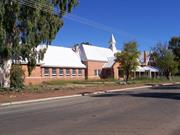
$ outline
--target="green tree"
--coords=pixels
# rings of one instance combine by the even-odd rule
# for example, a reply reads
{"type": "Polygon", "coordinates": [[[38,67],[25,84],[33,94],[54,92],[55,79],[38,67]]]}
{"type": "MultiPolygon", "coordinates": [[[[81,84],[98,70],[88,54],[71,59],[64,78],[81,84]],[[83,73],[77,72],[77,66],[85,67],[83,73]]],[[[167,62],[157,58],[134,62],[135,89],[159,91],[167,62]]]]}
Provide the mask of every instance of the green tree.
{"type": "Polygon", "coordinates": [[[116,58],[116,60],[115,61],[120,63],[120,67],[121,67],[125,74],[125,79],[126,83],[128,82],[129,78],[131,72],[136,69],[139,64],[138,62],[138,58],[140,54],[140,53],[137,48],[137,43],[135,42],[127,42],[129,43],[125,43],[124,46],[123,51],[121,52],[119,52],[115,54],[116,58]]]}
{"type": "Polygon", "coordinates": [[[63,25],[63,17],[66,13],[71,12],[74,7],[78,4],[78,0],[1,0],[0,3],[0,55],[1,65],[3,72],[3,87],[10,87],[10,73],[11,65],[15,63],[19,63],[21,61],[27,61],[29,75],[33,69],[36,65],[37,59],[42,59],[46,49],[39,51],[36,49],[39,44],[49,44],[55,38],[56,34],[60,29],[63,25]]]}
{"type": "Polygon", "coordinates": [[[175,59],[178,63],[178,69],[179,71],[178,72],[180,73],[180,37],[172,37],[170,41],[169,42],[168,48],[172,50],[173,54],[175,55],[175,59]]]}
{"type": "Polygon", "coordinates": [[[153,52],[155,60],[157,65],[163,73],[168,80],[170,80],[172,75],[176,73],[177,71],[178,64],[175,60],[175,57],[172,51],[173,50],[168,49],[167,45],[164,45],[160,43],[158,44],[157,45],[154,49],[153,48],[154,54],[153,52]]]}
{"type": "Polygon", "coordinates": [[[18,65],[16,64],[17,65],[12,65],[11,69],[11,73],[9,74],[11,74],[10,79],[10,86],[17,89],[22,89],[24,87],[24,83],[23,85],[24,81],[25,75],[23,70],[21,66],[22,65],[18,65]]]}

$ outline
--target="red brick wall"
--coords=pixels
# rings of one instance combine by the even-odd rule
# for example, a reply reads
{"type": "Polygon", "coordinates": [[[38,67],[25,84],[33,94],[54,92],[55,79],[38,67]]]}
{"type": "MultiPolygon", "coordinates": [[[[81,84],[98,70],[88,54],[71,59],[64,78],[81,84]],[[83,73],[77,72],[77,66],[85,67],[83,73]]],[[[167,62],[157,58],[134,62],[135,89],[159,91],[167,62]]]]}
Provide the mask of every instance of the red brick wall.
{"type": "MultiPolygon", "coordinates": [[[[25,65],[23,65],[23,70],[24,68],[26,77],[25,79],[25,84],[30,84],[30,83],[34,84],[38,84],[44,81],[57,80],[55,79],[62,80],[80,80],[85,79],[86,76],[88,80],[89,79],[100,79],[100,76],[96,76],[95,74],[95,70],[99,70],[103,71],[103,65],[107,62],[95,61],[87,61],[83,63],[88,67],[86,69],[82,69],[82,76],[79,76],[78,73],[78,69],[76,69],[76,74],[74,77],[72,74],[72,68],[69,68],[70,70],[70,75],[68,76],[66,76],[66,70],[67,68],[63,68],[63,72],[64,72],[63,76],[60,76],[59,73],[59,68],[56,68],[56,76],[52,76],[52,69],[53,68],[49,67],[49,76],[44,76],[44,67],[36,66],[36,67],[32,72],[31,76],[29,77],[28,78],[27,66],[25,65]]],[[[119,79],[118,72],[118,68],[119,64],[115,64],[111,70],[112,73],[110,75],[108,72],[109,76],[115,75],[114,76],[115,79],[119,79]]],[[[108,76],[107,74],[106,76],[108,76]]]]}
{"type": "MultiPolygon", "coordinates": [[[[41,76],[41,67],[40,66],[36,66],[34,70],[32,71],[31,76],[32,77],[37,77],[41,76]]],[[[22,69],[23,69],[25,73],[25,77],[28,77],[28,70],[27,65],[22,65],[22,69]]]]}
{"type": "Polygon", "coordinates": [[[28,66],[24,65],[22,67],[25,72],[25,83],[26,85],[33,84],[39,84],[43,82],[43,81],[58,80],[56,79],[61,80],[80,80],[85,79],[85,69],[82,69],[82,73],[81,77],[79,74],[78,76],[78,69],[76,69],[76,74],[74,77],[72,74],[72,68],[69,68],[70,70],[70,75],[68,76],[66,76],[66,70],[67,68],[63,68],[64,74],[65,75],[61,76],[59,74],[59,68],[56,68],[56,76],[52,76],[52,69],[50,66],[49,71],[49,76],[44,76],[44,68],[39,66],[36,66],[36,67],[32,72],[31,76],[28,76],[28,72],[27,67],[28,66]]]}
{"type": "Polygon", "coordinates": [[[26,85],[31,83],[34,84],[38,84],[42,82],[41,79],[41,68],[38,64],[32,72],[30,76],[28,76],[28,70],[27,65],[22,65],[22,69],[23,69],[25,74],[25,78],[24,82],[26,85]]]}
{"type": "Polygon", "coordinates": [[[120,64],[117,62],[113,65],[113,71],[114,79],[118,79],[122,78],[121,74],[119,77],[120,64]]]}
{"type": "Polygon", "coordinates": [[[105,63],[106,62],[96,61],[87,61],[83,63],[85,64],[87,68],[86,69],[86,77],[89,79],[100,79],[100,77],[95,75],[95,72],[94,74],[95,70],[102,70],[102,68],[105,63]]]}

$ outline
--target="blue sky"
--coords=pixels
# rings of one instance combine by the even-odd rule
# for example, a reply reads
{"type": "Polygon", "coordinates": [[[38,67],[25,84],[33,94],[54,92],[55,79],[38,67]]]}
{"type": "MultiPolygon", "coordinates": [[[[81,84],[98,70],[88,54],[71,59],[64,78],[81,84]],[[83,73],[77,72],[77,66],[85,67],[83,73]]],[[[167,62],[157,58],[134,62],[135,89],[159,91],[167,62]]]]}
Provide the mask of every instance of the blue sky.
{"type": "Polygon", "coordinates": [[[79,5],[74,10],[71,15],[67,15],[64,19],[64,25],[62,29],[58,33],[55,39],[52,43],[54,45],[58,45],[68,47],[72,47],[74,44],[84,42],[89,42],[95,45],[105,47],[109,47],[108,42],[112,32],[117,40],[117,47],[121,50],[123,43],[134,40],[138,42],[138,46],[140,50],[150,50],[158,42],[166,42],[173,36],[180,36],[180,0],[81,0],[79,5]]]}

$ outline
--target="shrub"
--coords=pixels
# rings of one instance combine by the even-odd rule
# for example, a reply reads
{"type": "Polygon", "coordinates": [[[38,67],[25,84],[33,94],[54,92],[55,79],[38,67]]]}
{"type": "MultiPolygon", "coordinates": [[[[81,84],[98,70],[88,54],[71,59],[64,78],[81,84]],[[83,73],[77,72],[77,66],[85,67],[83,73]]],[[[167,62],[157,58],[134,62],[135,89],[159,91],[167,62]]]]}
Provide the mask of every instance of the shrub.
{"type": "Polygon", "coordinates": [[[24,85],[23,82],[24,84],[24,79],[25,77],[24,72],[21,66],[19,65],[12,65],[11,71],[10,82],[11,82],[10,85],[12,88],[21,89],[25,86],[24,85]]]}

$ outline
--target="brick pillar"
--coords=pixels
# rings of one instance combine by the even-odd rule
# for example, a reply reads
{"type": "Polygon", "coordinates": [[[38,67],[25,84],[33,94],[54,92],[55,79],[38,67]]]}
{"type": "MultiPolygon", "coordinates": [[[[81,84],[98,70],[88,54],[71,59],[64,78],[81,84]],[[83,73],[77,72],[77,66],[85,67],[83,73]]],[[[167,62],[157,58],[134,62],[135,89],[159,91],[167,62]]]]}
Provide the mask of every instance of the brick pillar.
{"type": "Polygon", "coordinates": [[[114,68],[114,79],[119,79],[118,70],[118,68],[114,68]]]}
{"type": "Polygon", "coordinates": [[[63,68],[63,78],[67,77],[66,76],[66,70],[67,69],[63,68]]]}

